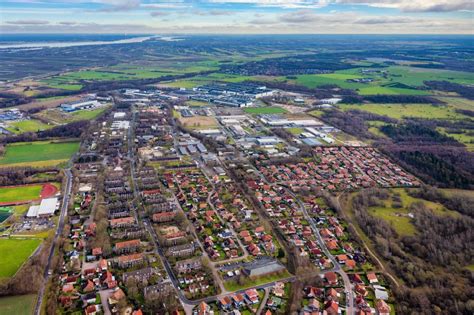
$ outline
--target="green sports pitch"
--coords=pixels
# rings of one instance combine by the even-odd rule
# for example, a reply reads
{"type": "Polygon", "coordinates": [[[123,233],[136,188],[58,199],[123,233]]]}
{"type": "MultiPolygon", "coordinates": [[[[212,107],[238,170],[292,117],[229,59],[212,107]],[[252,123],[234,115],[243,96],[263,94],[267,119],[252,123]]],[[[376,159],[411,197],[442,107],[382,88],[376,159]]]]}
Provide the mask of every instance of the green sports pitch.
{"type": "Polygon", "coordinates": [[[0,159],[0,165],[3,166],[25,165],[34,166],[43,166],[56,165],[69,159],[79,148],[79,141],[61,142],[37,141],[39,142],[27,142],[10,144],[6,146],[6,152],[0,159]]]}

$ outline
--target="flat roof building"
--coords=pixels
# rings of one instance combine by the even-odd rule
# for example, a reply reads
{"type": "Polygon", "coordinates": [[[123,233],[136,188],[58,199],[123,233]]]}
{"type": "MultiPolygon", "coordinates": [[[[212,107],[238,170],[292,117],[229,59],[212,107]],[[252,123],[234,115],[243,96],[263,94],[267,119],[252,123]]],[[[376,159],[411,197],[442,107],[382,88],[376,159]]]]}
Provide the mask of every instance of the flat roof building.
{"type": "Polygon", "coordinates": [[[37,217],[53,216],[55,211],[58,209],[58,198],[54,197],[55,198],[46,198],[41,201],[40,205],[32,205],[29,209],[26,216],[30,218],[37,217]]]}

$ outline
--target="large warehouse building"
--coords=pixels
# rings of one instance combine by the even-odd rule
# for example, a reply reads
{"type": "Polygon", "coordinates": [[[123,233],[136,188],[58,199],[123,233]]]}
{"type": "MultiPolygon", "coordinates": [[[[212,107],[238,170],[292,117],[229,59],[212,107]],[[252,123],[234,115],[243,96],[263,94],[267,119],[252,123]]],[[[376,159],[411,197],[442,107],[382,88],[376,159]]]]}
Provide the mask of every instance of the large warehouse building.
{"type": "Polygon", "coordinates": [[[26,216],[30,218],[46,217],[53,216],[55,211],[59,208],[59,205],[58,198],[46,198],[41,201],[40,205],[32,205],[29,209],[26,216]]]}

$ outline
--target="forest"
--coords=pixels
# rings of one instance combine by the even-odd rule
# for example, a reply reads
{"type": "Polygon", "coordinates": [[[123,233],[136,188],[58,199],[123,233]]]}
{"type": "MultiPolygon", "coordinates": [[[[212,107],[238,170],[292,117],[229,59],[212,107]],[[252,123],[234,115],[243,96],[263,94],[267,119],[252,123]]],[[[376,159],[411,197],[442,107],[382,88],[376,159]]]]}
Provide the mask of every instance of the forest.
{"type": "Polygon", "coordinates": [[[422,203],[413,203],[409,211],[415,215],[412,222],[418,232],[413,236],[399,236],[386,221],[374,217],[367,212],[369,207],[380,205],[382,200],[388,198],[386,191],[375,189],[361,191],[352,199],[352,208],[359,225],[370,239],[374,240],[376,251],[387,261],[390,268],[403,281],[403,285],[394,288],[397,301],[397,313],[404,314],[472,314],[474,307],[473,297],[474,285],[471,272],[464,267],[471,263],[474,255],[474,232],[472,228],[474,220],[466,216],[437,216],[422,203]]]}

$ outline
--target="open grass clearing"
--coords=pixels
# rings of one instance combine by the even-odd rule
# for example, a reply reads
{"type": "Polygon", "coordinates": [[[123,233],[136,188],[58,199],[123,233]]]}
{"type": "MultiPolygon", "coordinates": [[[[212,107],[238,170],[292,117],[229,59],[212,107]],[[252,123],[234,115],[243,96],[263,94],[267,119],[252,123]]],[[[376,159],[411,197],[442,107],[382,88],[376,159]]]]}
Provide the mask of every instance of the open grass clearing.
{"type": "Polygon", "coordinates": [[[0,278],[7,278],[13,276],[17,271],[42,242],[40,239],[17,239],[12,238],[8,239],[0,239],[0,251],[3,255],[0,255],[0,278]]]}
{"type": "Polygon", "coordinates": [[[20,134],[26,132],[35,132],[45,130],[54,127],[53,125],[46,124],[38,120],[34,119],[30,119],[28,120],[24,120],[10,123],[8,127],[6,129],[16,134],[20,134]]]}
{"type": "Polygon", "coordinates": [[[454,108],[443,105],[421,104],[339,104],[338,107],[345,111],[352,109],[356,109],[397,119],[399,119],[411,117],[433,119],[465,119],[468,117],[455,112],[454,108]]]}
{"type": "Polygon", "coordinates": [[[247,278],[242,281],[241,284],[238,283],[234,280],[224,281],[224,286],[226,290],[231,292],[245,289],[253,287],[272,282],[292,276],[288,271],[284,270],[284,272],[258,277],[254,279],[247,278]]]}
{"type": "Polygon", "coordinates": [[[451,107],[456,109],[473,110],[474,112],[474,102],[473,100],[469,100],[461,97],[438,97],[436,98],[446,103],[451,107]]]}
{"type": "Polygon", "coordinates": [[[300,134],[305,131],[303,130],[305,129],[297,127],[294,127],[290,128],[286,128],[285,130],[292,134],[296,136],[300,135],[300,134]]]}
{"type": "Polygon", "coordinates": [[[448,132],[445,127],[444,129],[440,127],[436,129],[441,133],[446,135],[465,145],[467,150],[470,151],[474,151],[474,135],[471,130],[464,129],[463,128],[462,133],[458,133],[448,132]]]}
{"type": "Polygon", "coordinates": [[[257,115],[262,114],[281,114],[286,113],[288,112],[284,109],[280,107],[247,107],[249,108],[244,108],[244,112],[251,114],[257,115]]]}
{"type": "Polygon", "coordinates": [[[34,294],[28,294],[30,295],[9,296],[0,298],[0,314],[29,315],[33,313],[34,308],[36,301],[37,296],[34,294]]]}
{"type": "Polygon", "coordinates": [[[71,116],[72,120],[73,121],[86,120],[90,120],[94,119],[105,111],[110,107],[108,106],[103,106],[103,107],[95,109],[88,110],[88,109],[76,111],[68,114],[71,116]]]}
{"type": "Polygon", "coordinates": [[[424,81],[436,80],[437,81],[442,81],[444,80],[461,84],[474,84],[474,79],[471,73],[466,72],[445,70],[435,69],[428,69],[412,67],[402,66],[392,66],[387,69],[391,79],[396,82],[412,86],[422,86],[424,81]]]}
{"type": "Polygon", "coordinates": [[[187,128],[196,129],[210,129],[217,128],[218,124],[215,118],[214,117],[206,116],[196,116],[192,117],[180,117],[179,120],[182,125],[187,128]]]}
{"type": "Polygon", "coordinates": [[[441,204],[417,198],[410,196],[405,189],[400,188],[389,189],[390,197],[386,200],[382,200],[383,206],[369,207],[369,213],[376,217],[377,217],[386,221],[392,226],[399,235],[406,236],[414,235],[416,232],[415,226],[411,223],[410,212],[410,206],[416,202],[421,202],[429,209],[439,216],[459,216],[459,213],[447,209],[441,204]],[[401,202],[401,207],[399,208],[394,207],[392,198],[395,194],[399,194],[401,202]]]}
{"type": "Polygon", "coordinates": [[[368,86],[361,88],[358,90],[360,95],[375,95],[379,94],[388,95],[426,95],[430,94],[428,91],[424,90],[411,89],[403,88],[399,88],[387,86],[368,86]]]}
{"type": "MultiPolygon", "coordinates": [[[[39,162],[43,163],[48,162],[54,162],[68,160],[79,148],[79,142],[77,141],[62,142],[42,141],[35,142],[22,142],[7,145],[5,154],[0,159],[0,165],[8,166],[19,165],[23,165],[27,162],[33,167],[32,163],[39,162]]],[[[57,164],[48,164],[52,166],[57,164]]]]}

